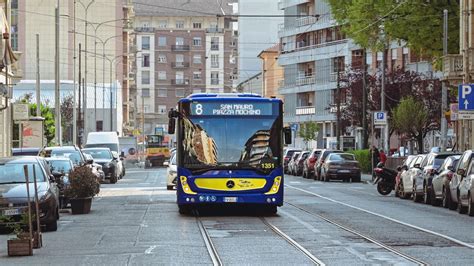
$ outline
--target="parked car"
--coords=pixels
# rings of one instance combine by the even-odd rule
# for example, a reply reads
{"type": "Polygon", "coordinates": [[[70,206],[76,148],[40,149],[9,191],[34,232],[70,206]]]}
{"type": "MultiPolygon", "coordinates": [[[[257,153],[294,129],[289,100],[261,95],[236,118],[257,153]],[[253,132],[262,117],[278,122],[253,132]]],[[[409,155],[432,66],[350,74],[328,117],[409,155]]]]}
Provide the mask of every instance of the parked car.
{"type": "Polygon", "coordinates": [[[422,164],[427,155],[418,155],[414,158],[409,167],[408,170],[401,174],[400,182],[399,187],[399,192],[400,198],[407,199],[411,197],[413,193],[413,181],[417,176],[421,176],[423,173],[423,168],[422,164]]]}
{"type": "Polygon", "coordinates": [[[469,201],[467,200],[467,196],[470,191],[470,187],[468,183],[472,181],[471,176],[470,178],[472,167],[470,167],[474,154],[473,150],[466,150],[460,158],[452,178],[449,184],[450,196],[451,202],[449,208],[453,210],[457,208],[458,212],[462,213],[466,212],[466,207],[469,208],[469,201]],[[461,189],[463,193],[461,196],[461,189]]]}
{"type": "Polygon", "coordinates": [[[358,162],[353,154],[345,153],[330,153],[327,157],[321,169],[321,177],[323,181],[327,182],[333,179],[339,179],[344,181],[361,182],[361,170],[358,162]]]}
{"type": "Polygon", "coordinates": [[[299,152],[294,152],[288,164],[288,173],[292,175],[294,174],[294,172],[296,161],[299,156],[301,152],[302,151],[297,151],[299,152]]]}
{"type": "Polygon", "coordinates": [[[10,217],[15,220],[20,220],[22,215],[27,207],[30,200],[27,195],[27,190],[24,166],[27,165],[28,173],[30,182],[28,187],[30,192],[30,199],[34,194],[34,182],[33,168],[35,170],[38,192],[39,204],[39,214],[40,224],[45,227],[45,231],[57,231],[57,221],[59,218],[59,212],[58,187],[44,159],[39,157],[25,156],[23,157],[10,157],[0,158],[0,191],[2,191],[1,206],[9,208],[4,210],[2,214],[10,217]]]}
{"type": "Polygon", "coordinates": [[[38,155],[41,157],[47,158],[54,157],[63,157],[68,158],[72,161],[75,166],[80,166],[86,164],[86,161],[80,149],[76,146],[60,146],[62,147],[56,146],[58,147],[46,147],[40,150],[40,151],[38,155]]]}
{"type": "Polygon", "coordinates": [[[431,192],[432,194],[431,199],[432,205],[439,206],[441,203],[443,207],[448,208],[451,200],[449,191],[448,187],[454,173],[457,164],[461,156],[462,155],[454,155],[446,158],[441,166],[437,171],[436,175],[432,178],[431,192]]]}
{"type": "Polygon", "coordinates": [[[322,150],[320,149],[313,149],[310,153],[308,157],[304,162],[303,171],[303,177],[313,179],[314,177],[314,167],[317,160],[320,155],[322,150]]]}
{"type": "Polygon", "coordinates": [[[473,196],[474,190],[474,160],[471,160],[468,170],[461,181],[459,185],[458,206],[458,210],[461,214],[466,212],[469,216],[474,216],[474,194],[473,196]]]}
{"type": "Polygon", "coordinates": [[[105,178],[109,180],[112,184],[116,183],[119,177],[119,173],[117,167],[118,159],[114,157],[112,153],[109,148],[87,148],[82,150],[83,153],[88,154],[93,157],[94,161],[95,162],[101,165],[105,175],[105,178]]]}
{"type": "Polygon", "coordinates": [[[409,155],[404,161],[401,166],[400,165],[397,169],[398,173],[396,177],[395,184],[395,194],[397,197],[401,197],[400,196],[401,191],[400,191],[401,177],[407,170],[413,166],[414,160],[417,157],[414,155],[409,155]]]}
{"type": "Polygon", "coordinates": [[[329,154],[334,153],[344,153],[343,151],[337,150],[323,149],[325,150],[322,150],[320,155],[318,159],[315,164],[314,170],[315,174],[315,179],[318,180],[322,180],[321,177],[321,169],[324,165],[326,159],[329,154]]]}
{"type": "Polygon", "coordinates": [[[101,165],[95,162],[94,161],[93,157],[89,154],[83,153],[85,154],[83,154],[87,164],[88,165],[92,172],[97,178],[100,182],[104,182],[105,180],[105,174],[101,165]]]}
{"type": "Polygon", "coordinates": [[[12,156],[37,156],[40,150],[40,148],[13,148],[12,151],[12,156]]]}
{"type": "Polygon", "coordinates": [[[286,148],[284,151],[284,157],[283,155],[284,160],[283,163],[284,169],[284,173],[288,174],[288,165],[292,157],[295,152],[301,152],[301,150],[300,149],[292,148],[286,148]]]}
{"type": "Polygon", "coordinates": [[[414,184],[413,183],[413,188],[418,196],[421,190],[423,198],[423,202],[426,204],[432,204],[431,199],[432,199],[431,195],[432,191],[431,190],[431,186],[432,180],[435,175],[440,167],[448,157],[456,154],[452,152],[443,152],[439,153],[431,153],[425,158],[426,162],[424,166],[422,176],[418,176],[418,178],[413,180],[414,184]]]}
{"type": "Polygon", "coordinates": [[[165,161],[164,164],[165,166],[169,166],[167,168],[167,190],[171,190],[176,186],[177,182],[177,172],[176,157],[176,153],[173,153],[169,162],[165,161]]]}
{"type": "Polygon", "coordinates": [[[70,172],[75,168],[71,160],[67,158],[46,158],[46,162],[48,163],[51,172],[55,179],[58,189],[59,208],[62,209],[66,207],[69,203],[69,199],[65,196],[64,191],[69,185],[69,176],[70,172]]]}
{"type": "Polygon", "coordinates": [[[108,148],[111,150],[109,151],[120,153],[120,149],[119,138],[117,132],[89,132],[87,138],[86,143],[84,147],[85,148],[108,148]]]}
{"type": "Polygon", "coordinates": [[[119,179],[121,179],[126,174],[125,169],[125,165],[124,167],[123,161],[124,157],[119,155],[117,152],[113,151],[112,152],[113,157],[117,160],[117,170],[119,175],[119,179]]]}
{"type": "Polygon", "coordinates": [[[301,152],[297,159],[296,159],[294,167],[294,173],[292,173],[296,176],[301,176],[303,172],[304,161],[305,161],[309,154],[309,151],[305,151],[301,152]]]}

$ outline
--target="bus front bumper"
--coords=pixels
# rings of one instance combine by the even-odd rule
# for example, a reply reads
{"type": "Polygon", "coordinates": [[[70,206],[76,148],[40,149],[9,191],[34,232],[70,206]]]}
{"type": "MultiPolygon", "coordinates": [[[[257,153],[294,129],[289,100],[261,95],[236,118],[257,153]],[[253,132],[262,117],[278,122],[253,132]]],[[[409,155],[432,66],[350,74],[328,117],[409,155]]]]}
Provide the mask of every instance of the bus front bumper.
{"type": "Polygon", "coordinates": [[[283,206],[283,192],[281,191],[275,194],[269,195],[263,193],[235,194],[199,193],[192,195],[183,193],[179,193],[177,199],[177,203],[180,205],[188,204],[192,205],[225,204],[255,204],[272,205],[283,206]]]}

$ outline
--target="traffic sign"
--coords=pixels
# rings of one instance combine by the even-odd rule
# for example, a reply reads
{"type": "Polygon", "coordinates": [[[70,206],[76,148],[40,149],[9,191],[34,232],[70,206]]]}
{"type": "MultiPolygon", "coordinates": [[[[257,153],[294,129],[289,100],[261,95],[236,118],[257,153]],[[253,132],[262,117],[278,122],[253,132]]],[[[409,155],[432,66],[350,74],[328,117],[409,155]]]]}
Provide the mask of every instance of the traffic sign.
{"type": "Polygon", "coordinates": [[[291,130],[296,132],[298,129],[298,124],[294,123],[296,124],[292,124],[291,126],[291,130]]]}
{"type": "Polygon", "coordinates": [[[474,84],[466,84],[464,85],[459,85],[458,90],[458,98],[459,110],[460,112],[465,111],[474,111],[474,84]]]}
{"type": "Polygon", "coordinates": [[[376,125],[386,125],[387,123],[387,113],[385,112],[374,112],[373,121],[375,126],[376,125]]]}

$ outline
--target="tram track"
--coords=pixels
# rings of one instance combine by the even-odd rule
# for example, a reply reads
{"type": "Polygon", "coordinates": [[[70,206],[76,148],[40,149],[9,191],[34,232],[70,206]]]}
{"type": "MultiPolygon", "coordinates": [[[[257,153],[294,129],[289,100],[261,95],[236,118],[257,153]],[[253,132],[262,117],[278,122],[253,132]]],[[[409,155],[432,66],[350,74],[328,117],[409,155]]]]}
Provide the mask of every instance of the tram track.
{"type": "Polygon", "coordinates": [[[285,204],[290,206],[306,214],[316,218],[321,219],[333,225],[350,233],[358,236],[364,239],[369,242],[374,244],[394,254],[405,259],[418,265],[428,265],[428,263],[414,257],[406,254],[398,250],[383,243],[378,241],[371,237],[356,231],[333,220],[329,218],[319,214],[313,212],[309,210],[291,203],[285,200],[285,204]]]}
{"type": "Polygon", "coordinates": [[[223,264],[218,252],[217,251],[210,235],[207,229],[204,225],[200,217],[199,218],[199,213],[196,209],[194,212],[195,219],[204,242],[209,255],[214,266],[222,266],[223,264]]]}

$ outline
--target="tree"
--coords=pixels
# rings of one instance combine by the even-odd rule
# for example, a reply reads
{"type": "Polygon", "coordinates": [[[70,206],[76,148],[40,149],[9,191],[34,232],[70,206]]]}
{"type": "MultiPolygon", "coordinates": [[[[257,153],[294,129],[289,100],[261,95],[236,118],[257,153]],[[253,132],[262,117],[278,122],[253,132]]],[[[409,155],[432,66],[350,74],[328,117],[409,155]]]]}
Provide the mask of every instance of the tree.
{"type": "Polygon", "coordinates": [[[429,115],[429,110],[426,105],[422,101],[418,101],[413,97],[405,97],[400,103],[393,111],[392,118],[392,126],[401,134],[405,134],[409,137],[413,138],[416,140],[421,153],[423,152],[423,142],[424,138],[428,132],[432,130],[432,124],[429,115]]]}
{"type": "Polygon", "coordinates": [[[74,106],[73,97],[72,95],[68,96],[63,99],[60,107],[61,113],[61,118],[62,116],[61,122],[63,130],[62,132],[63,136],[63,140],[68,140],[72,141],[71,131],[72,123],[74,123],[73,118],[74,109],[73,111],[74,106]]]}
{"type": "Polygon", "coordinates": [[[405,42],[415,53],[429,57],[435,60],[441,56],[443,51],[442,47],[443,31],[443,10],[447,9],[449,13],[449,19],[448,28],[449,36],[448,49],[449,53],[458,53],[459,41],[459,1],[450,0],[438,1],[414,0],[409,1],[405,0],[399,1],[378,1],[356,0],[349,1],[333,0],[328,0],[330,7],[335,18],[342,27],[343,31],[359,45],[364,48],[374,51],[381,51],[384,46],[384,38],[405,42]],[[380,34],[383,27],[385,37],[380,34]]]}
{"type": "Polygon", "coordinates": [[[303,139],[303,141],[305,144],[306,148],[308,148],[308,142],[316,140],[317,136],[316,134],[319,130],[319,126],[314,122],[310,121],[312,122],[308,122],[302,123],[300,124],[299,137],[303,139]]]}
{"type": "MultiPolygon", "coordinates": [[[[44,133],[46,137],[48,146],[49,145],[51,145],[53,138],[54,140],[55,132],[55,122],[54,113],[53,109],[50,108],[47,103],[46,104],[42,104],[40,105],[41,117],[45,118],[43,128],[44,126],[44,133]]],[[[36,110],[37,103],[31,103],[32,98],[32,94],[25,94],[21,100],[20,98],[20,102],[29,104],[30,114],[32,116],[38,116],[36,110]]],[[[18,136],[18,130],[16,130],[15,135],[18,136]]]]}

